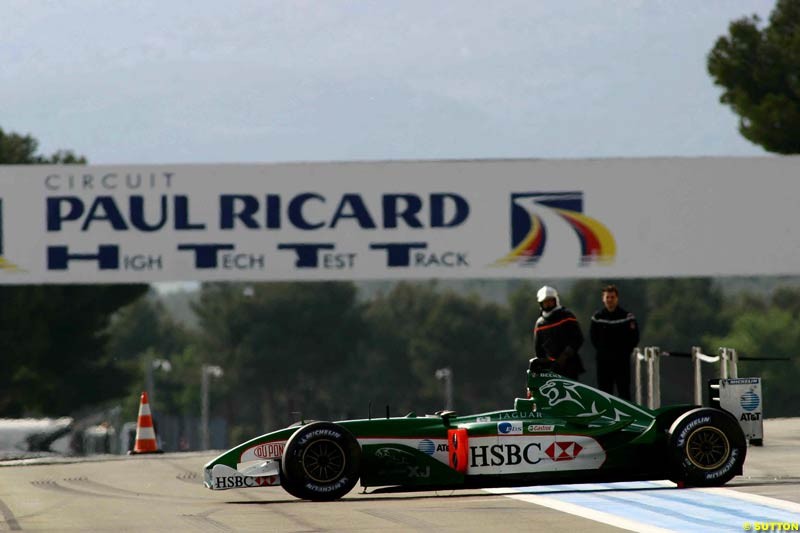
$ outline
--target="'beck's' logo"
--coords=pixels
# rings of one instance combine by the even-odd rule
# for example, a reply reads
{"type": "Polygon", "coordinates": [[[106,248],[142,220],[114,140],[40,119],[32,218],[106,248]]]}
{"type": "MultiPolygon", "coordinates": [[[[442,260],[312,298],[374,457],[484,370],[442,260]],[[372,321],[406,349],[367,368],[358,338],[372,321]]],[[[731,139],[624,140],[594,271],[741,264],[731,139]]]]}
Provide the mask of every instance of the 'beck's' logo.
{"type": "Polygon", "coordinates": [[[599,221],[583,214],[583,193],[579,191],[563,192],[511,193],[511,252],[497,261],[498,266],[515,263],[525,266],[534,266],[544,253],[548,235],[545,219],[560,219],[566,222],[575,232],[579,241],[581,250],[580,265],[586,265],[594,263],[607,264],[613,262],[616,252],[615,240],[611,232],[599,221]]]}
{"type": "Polygon", "coordinates": [[[0,271],[6,270],[9,271],[15,271],[19,270],[17,266],[4,259],[3,225],[3,201],[0,197],[0,271]]]}

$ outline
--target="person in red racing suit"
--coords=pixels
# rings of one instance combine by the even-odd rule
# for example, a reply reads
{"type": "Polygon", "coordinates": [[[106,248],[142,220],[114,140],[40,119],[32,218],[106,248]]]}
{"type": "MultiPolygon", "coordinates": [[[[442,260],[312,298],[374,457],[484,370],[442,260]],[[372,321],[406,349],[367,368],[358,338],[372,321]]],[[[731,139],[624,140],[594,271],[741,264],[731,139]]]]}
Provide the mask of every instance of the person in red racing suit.
{"type": "Polygon", "coordinates": [[[541,315],[536,321],[533,333],[534,354],[536,358],[550,361],[552,370],[572,380],[578,380],[579,375],[585,371],[579,352],[584,340],[580,326],[574,314],[566,308],[560,305],[558,294],[554,288],[544,285],[537,293],[537,298],[541,311],[541,315]]]}

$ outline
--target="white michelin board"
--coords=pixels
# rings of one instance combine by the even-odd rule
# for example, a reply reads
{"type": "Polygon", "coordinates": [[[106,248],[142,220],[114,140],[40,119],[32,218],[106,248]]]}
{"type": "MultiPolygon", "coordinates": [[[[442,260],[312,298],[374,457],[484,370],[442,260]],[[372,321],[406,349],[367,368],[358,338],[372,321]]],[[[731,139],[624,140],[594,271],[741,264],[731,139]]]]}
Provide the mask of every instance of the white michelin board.
{"type": "Polygon", "coordinates": [[[760,376],[754,378],[733,378],[720,380],[720,406],[725,410],[731,413],[739,422],[748,441],[753,440],[763,440],[763,400],[760,376]]]}
{"type": "Polygon", "coordinates": [[[586,278],[797,274],[800,269],[800,227],[796,220],[796,199],[800,194],[800,157],[765,157],[755,158],[428,161],[214,165],[40,166],[0,166],[0,284],[248,280],[424,279],[429,278],[586,278]]]}

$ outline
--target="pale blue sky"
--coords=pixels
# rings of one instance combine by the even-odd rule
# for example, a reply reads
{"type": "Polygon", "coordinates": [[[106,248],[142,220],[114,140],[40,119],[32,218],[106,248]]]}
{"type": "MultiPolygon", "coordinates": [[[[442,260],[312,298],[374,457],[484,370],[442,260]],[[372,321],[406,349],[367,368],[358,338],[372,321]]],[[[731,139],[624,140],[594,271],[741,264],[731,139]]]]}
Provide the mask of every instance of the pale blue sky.
{"type": "Polygon", "coordinates": [[[94,164],[480,158],[552,158],[761,155],[766,152],[743,139],[736,130],[737,116],[718,102],[719,92],[705,70],[705,56],[732,19],[755,13],[767,19],[775,1],[709,0],[436,1],[208,1],[4,0],[0,5],[0,128],[37,137],[44,153],[67,147],[87,156],[94,164]]]}

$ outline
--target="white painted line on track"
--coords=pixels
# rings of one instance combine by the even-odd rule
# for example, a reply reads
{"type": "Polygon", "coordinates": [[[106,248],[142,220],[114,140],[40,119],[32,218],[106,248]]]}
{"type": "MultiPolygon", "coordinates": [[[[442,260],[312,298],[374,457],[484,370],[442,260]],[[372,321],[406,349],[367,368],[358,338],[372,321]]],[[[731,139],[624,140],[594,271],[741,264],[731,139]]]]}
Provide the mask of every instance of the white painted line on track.
{"type": "Polygon", "coordinates": [[[712,494],[719,494],[766,506],[778,508],[788,511],[797,513],[800,518],[800,503],[793,502],[750,493],[742,492],[725,488],[707,488],[705,489],[697,489],[695,490],[712,494]]]}
{"type": "Polygon", "coordinates": [[[797,523],[800,519],[800,504],[783,500],[721,488],[693,489],[677,489],[674,483],[666,481],[649,481],[595,484],[558,485],[489,489],[488,492],[543,506],[624,529],[640,532],[695,531],[742,531],[744,523],[767,522],[786,522],[797,523]]]}
{"type": "Polygon", "coordinates": [[[518,489],[484,489],[488,492],[546,507],[623,529],[644,533],[671,533],[671,530],[661,528],[642,523],[622,517],[560,500],[560,499],[542,494],[509,494],[510,490],[518,489]]]}

